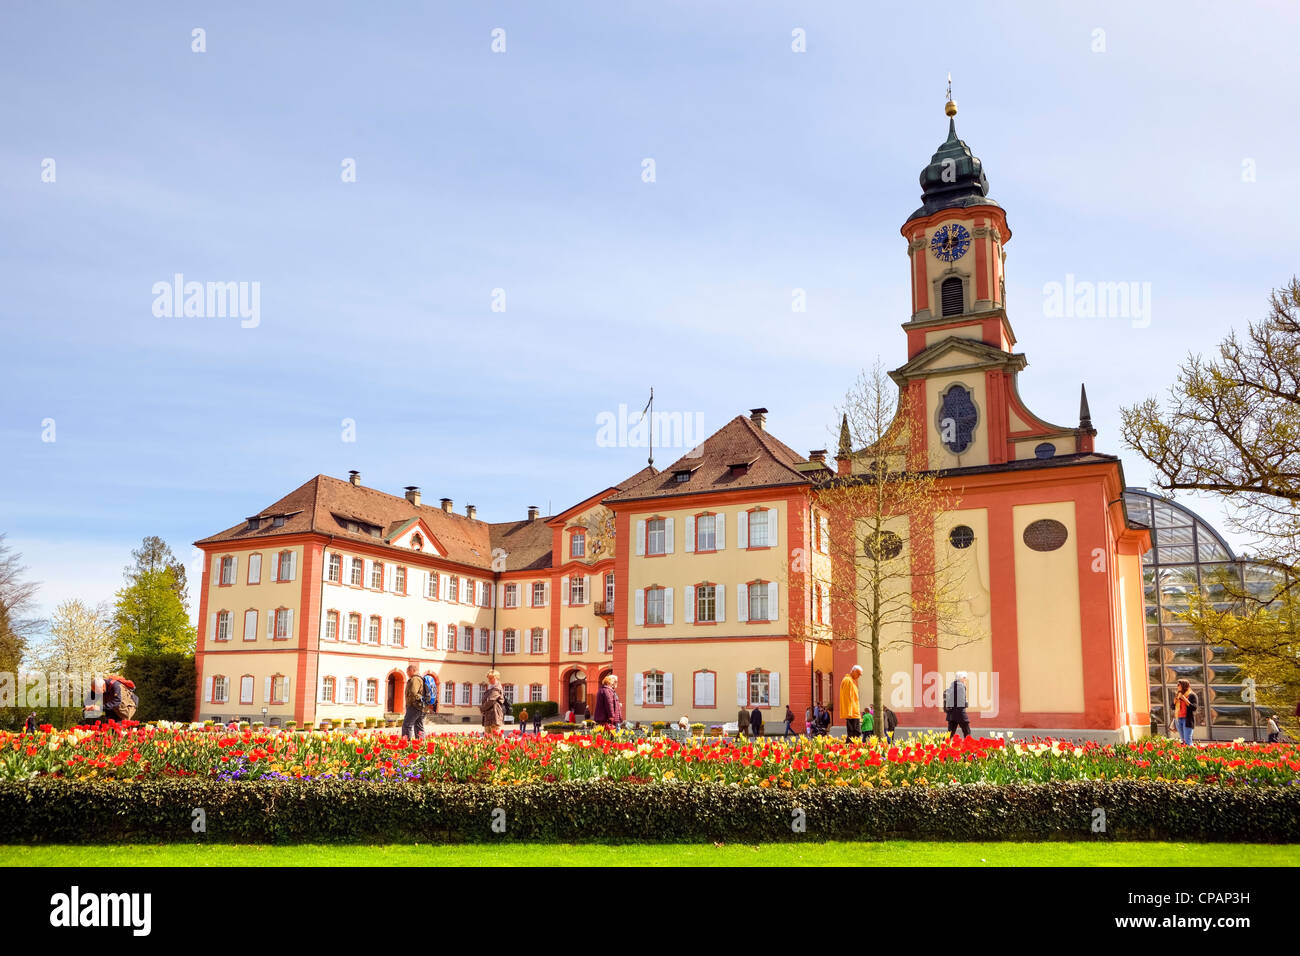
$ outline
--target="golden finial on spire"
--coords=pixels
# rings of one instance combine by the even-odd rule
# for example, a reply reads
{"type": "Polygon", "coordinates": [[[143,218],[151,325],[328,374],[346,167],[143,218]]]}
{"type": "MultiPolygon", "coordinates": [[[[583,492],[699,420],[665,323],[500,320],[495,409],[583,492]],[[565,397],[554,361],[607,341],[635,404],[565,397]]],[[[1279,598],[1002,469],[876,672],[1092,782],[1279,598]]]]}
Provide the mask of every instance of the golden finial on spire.
{"type": "Polygon", "coordinates": [[[945,114],[950,118],[955,116],[957,112],[957,105],[952,96],[952,90],[951,73],[947,74],[947,98],[945,106],[945,114]]]}

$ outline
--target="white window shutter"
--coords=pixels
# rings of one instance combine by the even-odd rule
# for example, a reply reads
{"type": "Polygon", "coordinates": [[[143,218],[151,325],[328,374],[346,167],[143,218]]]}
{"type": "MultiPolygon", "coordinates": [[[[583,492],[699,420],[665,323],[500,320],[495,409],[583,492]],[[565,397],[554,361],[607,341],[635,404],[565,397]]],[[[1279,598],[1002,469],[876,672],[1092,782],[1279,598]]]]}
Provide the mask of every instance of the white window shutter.
{"type": "Polygon", "coordinates": [[[694,516],[686,516],[685,524],[684,551],[689,553],[695,551],[695,532],[696,520],[694,516]]]}
{"type": "Polygon", "coordinates": [[[274,609],[268,609],[267,616],[267,639],[273,639],[274,637],[275,619],[276,613],[274,609]]]}
{"type": "Polygon", "coordinates": [[[695,622],[695,586],[687,585],[684,590],[684,623],[690,624],[695,622]]]}
{"type": "Polygon", "coordinates": [[[287,611],[287,636],[292,639],[295,635],[294,628],[294,611],[292,608],[287,611]]]}
{"type": "Polygon", "coordinates": [[[542,647],[543,653],[549,653],[549,628],[542,628],[542,647]]]}
{"type": "Polygon", "coordinates": [[[498,629],[493,632],[493,638],[497,654],[504,654],[502,631],[498,629]]]}
{"type": "Polygon", "coordinates": [[[205,691],[204,700],[210,702],[213,700],[213,686],[214,680],[213,676],[207,676],[205,679],[205,691]]]}
{"type": "Polygon", "coordinates": [[[642,519],[636,522],[636,555],[644,555],[646,544],[646,521],[642,519]]]}
{"type": "Polygon", "coordinates": [[[551,589],[550,582],[548,581],[544,583],[543,602],[543,606],[550,606],[551,589]]]}
{"type": "Polygon", "coordinates": [[[673,705],[673,677],[672,673],[663,673],[663,703],[667,706],[673,705]]]}
{"type": "Polygon", "coordinates": [[[674,623],[673,611],[674,611],[674,588],[665,588],[663,597],[664,599],[664,624],[669,625],[674,623]]]}
{"type": "Polygon", "coordinates": [[[371,581],[373,560],[366,558],[363,562],[363,570],[362,587],[367,588],[371,588],[371,581]]]}
{"type": "Polygon", "coordinates": [[[726,526],[724,513],[719,512],[715,516],[715,548],[718,550],[724,550],[726,546],[726,526]]]}
{"type": "Polygon", "coordinates": [[[249,579],[250,583],[260,583],[262,563],[262,553],[252,553],[249,558],[250,565],[249,568],[249,579]]]}
{"type": "Polygon", "coordinates": [[[776,672],[769,673],[769,683],[770,705],[775,706],[780,703],[780,674],[776,672]]]}
{"type": "Polygon", "coordinates": [[[506,603],[506,584],[503,583],[499,585],[499,590],[497,604],[498,607],[504,607],[506,603]]]}
{"type": "Polygon", "coordinates": [[[327,581],[329,580],[329,571],[331,563],[331,554],[326,548],[322,553],[322,580],[327,581]]]}
{"type": "Polygon", "coordinates": [[[450,593],[450,576],[445,572],[440,575],[440,599],[445,602],[449,601],[450,593]]]}
{"type": "Polygon", "coordinates": [[[588,628],[582,626],[581,631],[581,638],[583,653],[586,653],[588,649],[588,628]]]}
{"type": "Polygon", "coordinates": [[[289,573],[288,581],[296,580],[296,563],[297,557],[296,552],[290,552],[289,573]]]}
{"type": "Polygon", "coordinates": [[[633,700],[635,705],[643,705],[644,701],[644,676],[639,673],[633,675],[633,700]]]}
{"type": "Polygon", "coordinates": [[[584,575],[583,578],[584,583],[583,590],[583,604],[591,604],[591,579],[590,575],[584,575]]]}
{"type": "Polygon", "coordinates": [[[722,583],[715,586],[715,593],[716,621],[721,623],[726,621],[726,614],[725,610],[726,598],[728,587],[722,583]]]}
{"type": "Polygon", "coordinates": [[[216,631],[217,614],[214,612],[210,614],[210,621],[208,635],[208,639],[211,640],[215,639],[216,631]]]}
{"type": "Polygon", "coordinates": [[[737,585],[737,622],[748,622],[748,585],[742,583],[737,585]]]}
{"type": "Polygon", "coordinates": [[[561,597],[560,604],[567,605],[571,603],[571,594],[568,576],[561,576],[561,597]]]}
{"type": "Polygon", "coordinates": [[[542,699],[545,700],[549,699],[549,683],[542,683],[541,687],[542,689],[542,699]]]}
{"type": "Polygon", "coordinates": [[[635,594],[635,623],[639,626],[644,625],[645,595],[644,589],[636,589],[635,594]]]}
{"type": "Polygon", "coordinates": [[[820,517],[821,545],[820,549],[822,553],[828,553],[829,547],[829,521],[828,517],[824,515],[820,517]]]}
{"type": "Polygon", "coordinates": [[[480,705],[482,702],[482,686],[476,683],[473,687],[473,694],[472,701],[474,705],[480,705]]]}
{"type": "Polygon", "coordinates": [[[747,706],[748,702],[748,675],[744,672],[738,672],[736,679],[737,702],[739,706],[747,706]]]}
{"type": "Polygon", "coordinates": [[[290,693],[290,677],[286,675],[283,679],[284,695],[284,700],[286,703],[292,700],[290,693]]]}
{"type": "Polygon", "coordinates": [[[674,552],[674,543],[675,539],[674,526],[674,520],[671,516],[665,519],[665,553],[670,554],[674,552]]]}
{"type": "Polygon", "coordinates": [[[269,676],[264,678],[264,696],[263,703],[270,702],[271,696],[271,690],[272,678],[269,676]]]}
{"type": "Polygon", "coordinates": [[[318,702],[326,702],[325,688],[326,686],[326,678],[323,674],[318,680],[319,687],[318,688],[318,702]]]}
{"type": "Polygon", "coordinates": [[[779,522],[779,509],[774,507],[767,512],[768,534],[768,545],[775,548],[779,546],[779,534],[778,530],[779,522]]]}
{"type": "Polygon", "coordinates": [[[776,582],[769,582],[767,586],[768,590],[768,602],[769,620],[776,621],[779,617],[779,584],[776,582]]]}
{"type": "Polygon", "coordinates": [[[737,517],[737,547],[743,549],[748,548],[748,512],[740,511],[737,517]]]}

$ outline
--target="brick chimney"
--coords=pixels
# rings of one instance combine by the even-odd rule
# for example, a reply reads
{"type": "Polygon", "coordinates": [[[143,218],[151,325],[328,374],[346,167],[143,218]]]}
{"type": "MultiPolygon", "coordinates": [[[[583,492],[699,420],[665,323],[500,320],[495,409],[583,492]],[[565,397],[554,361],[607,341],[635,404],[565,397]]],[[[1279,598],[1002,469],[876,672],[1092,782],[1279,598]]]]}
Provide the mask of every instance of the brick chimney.
{"type": "Polygon", "coordinates": [[[452,513],[453,507],[453,503],[452,499],[443,497],[440,500],[441,507],[444,512],[449,514],[452,513]]]}
{"type": "Polygon", "coordinates": [[[827,449],[819,449],[815,450],[811,450],[808,455],[810,461],[820,464],[824,466],[826,463],[827,449]]]}
{"type": "Polygon", "coordinates": [[[352,469],[349,473],[349,482],[355,486],[361,486],[361,472],[352,469]]]}
{"type": "Polygon", "coordinates": [[[405,497],[408,502],[415,506],[419,506],[421,502],[421,493],[419,487],[415,486],[405,486],[405,497]]]}
{"type": "Polygon", "coordinates": [[[533,521],[538,520],[540,514],[538,506],[529,506],[528,511],[528,520],[533,521]]]}
{"type": "Polygon", "coordinates": [[[476,516],[476,506],[471,504],[466,504],[466,516],[471,519],[474,519],[476,516]]]}
{"type": "Polygon", "coordinates": [[[755,408],[750,410],[750,421],[761,430],[765,429],[766,416],[769,411],[765,408],[755,408]]]}

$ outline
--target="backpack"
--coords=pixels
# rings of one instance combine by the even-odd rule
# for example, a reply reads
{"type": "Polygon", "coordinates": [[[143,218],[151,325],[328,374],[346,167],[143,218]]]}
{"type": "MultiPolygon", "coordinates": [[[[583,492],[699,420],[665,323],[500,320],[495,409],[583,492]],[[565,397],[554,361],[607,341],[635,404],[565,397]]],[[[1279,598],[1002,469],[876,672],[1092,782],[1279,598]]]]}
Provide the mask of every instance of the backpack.
{"type": "Polygon", "coordinates": [[[124,721],[133,719],[137,711],[139,700],[133,690],[118,680],[108,680],[106,684],[104,704],[104,710],[106,715],[110,713],[115,714],[117,720],[124,721]]]}
{"type": "Polygon", "coordinates": [[[436,682],[432,675],[426,674],[423,679],[423,685],[421,696],[423,706],[436,708],[437,697],[436,682]]]}
{"type": "Polygon", "coordinates": [[[1189,691],[1186,707],[1187,720],[1190,725],[1194,726],[1197,724],[1196,715],[1198,708],[1198,699],[1196,693],[1189,691]]]}

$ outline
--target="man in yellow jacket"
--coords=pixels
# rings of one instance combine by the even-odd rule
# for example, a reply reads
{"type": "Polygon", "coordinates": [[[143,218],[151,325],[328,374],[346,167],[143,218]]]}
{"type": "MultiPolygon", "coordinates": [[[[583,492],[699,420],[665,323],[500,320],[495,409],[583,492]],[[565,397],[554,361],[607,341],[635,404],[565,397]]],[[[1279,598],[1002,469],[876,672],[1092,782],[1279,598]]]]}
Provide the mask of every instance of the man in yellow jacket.
{"type": "Polygon", "coordinates": [[[841,714],[845,721],[846,729],[846,740],[861,736],[861,713],[857,681],[862,673],[862,668],[855,664],[842,680],[840,687],[839,702],[841,714]]]}

